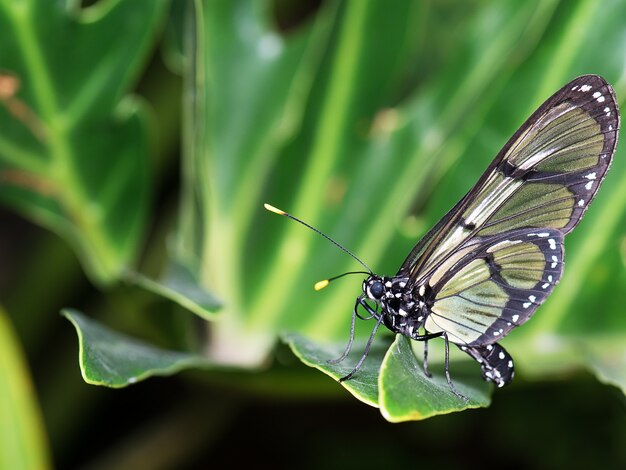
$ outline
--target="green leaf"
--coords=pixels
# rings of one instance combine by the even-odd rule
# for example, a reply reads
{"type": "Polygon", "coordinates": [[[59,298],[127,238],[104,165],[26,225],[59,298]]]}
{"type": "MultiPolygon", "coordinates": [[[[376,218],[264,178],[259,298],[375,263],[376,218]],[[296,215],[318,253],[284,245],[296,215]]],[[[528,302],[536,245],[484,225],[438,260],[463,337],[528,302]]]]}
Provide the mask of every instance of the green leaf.
{"type": "MultiPolygon", "coordinates": [[[[371,406],[380,407],[384,417],[391,422],[423,419],[436,415],[449,413],[470,408],[485,407],[489,405],[491,386],[482,380],[475,370],[471,376],[454,373],[453,382],[458,391],[469,399],[466,401],[453,394],[443,374],[435,372],[431,378],[426,377],[411,348],[411,340],[398,334],[395,341],[390,345],[390,338],[386,336],[375,339],[370,352],[356,375],[350,380],[341,382],[342,386],[358,399],[371,406]]],[[[337,365],[327,362],[340,356],[345,348],[345,344],[319,344],[300,335],[291,333],[282,335],[283,341],[287,342],[296,356],[306,364],[319,370],[337,380],[351,372],[364,351],[365,342],[360,341],[355,343],[349,356],[337,365]]]]}
{"type": "Polygon", "coordinates": [[[444,375],[430,371],[433,375],[430,379],[424,373],[422,365],[418,362],[411,348],[411,340],[401,335],[397,335],[396,339],[387,352],[381,366],[379,381],[380,404],[381,412],[388,421],[397,422],[425,419],[436,415],[445,414],[472,408],[485,407],[490,404],[490,391],[493,387],[481,379],[479,374],[475,372],[470,376],[464,376],[455,372],[451,372],[453,384],[458,392],[468,399],[467,401],[455,395],[451,390],[444,375]]]}
{"type": "Polygon", "coordinates": [[[116,332],[81,314],[74,310],[66,309],[61,313],[75,326],[79,340],[79,363],[83,378],[87,383],[115,388],[125,387],[152,376],[168,376],[188,368],[207,368],[212,366],[207,359],[201,356],[189,353],[166,350],[152,346],[144,342],[116,332]]]}
{"type": "Polygon", "coordinates": [[[190,21],[197,33],[189,42],[191,60],[187,69],[188,95],[195,100],[186,103],[187,122],[191,124],[184,134],[183,189],[180,223],[172,256],[178,262],[194,267],[194,274],[202,285],[224,301],[221,321],[212,326],[212,356],[223,363],[255,365],[262,364],[277,337],[272,325],[253,325],[245,319],[249,300],[256,289],[244,282],[250,267],[258,272],[263,258],[247,254],[246,245],[250,242],[263,251],[251,234],[264,235],[257,222],[261,198],[279,151],[292,136],[300,120],[329,31],[330,19],[326,14],[288,36],[281,36],[273,28],[270,2],[236,1],[230,2],[196,2],[190,21]]]}
{"type": "MultiPolygon", "coordinates": [[[[337,364],[327,362],[341,356],[345,349],[346,345],[342,344],[321,345],[300,335],[291,333],[282,335],[282,339],[288,344],[296,356],[306,364],[319,370],[330,376],[337,381],[351,372],[360,358],[365,347],[365,343],[358,341],[354,343],[351,352],[346,359],[337,364]]],[[[341,382],[342,386],[358,399],[371,406],[378,407],[378,376],[381,363],[390,343],[388,337],[376,338],[372,345],[370,353],[358,372],[352,379],[341,382]]]]}
{"type": "Polygon", "coordinates": [[[14,331],[4,310],[0,308],[0,464],[0,468],[13,469],[40,469],[51,468],[48,446],[46,441],[44,427],[37,400],[25,360],[14,331]]]}
{"type": "Polygon", "coordinates": [[[95,281],[106,283],[114,280],[124,267],[134,262],[146,221],[148,205],[147,147],[143,105],[136,100],[123,95],[131,86],[146,59],[161,24],[167,4],[165,0],[123,0],[115,2],[100,2],[83,9],[79,2],[42,0],[26,2],[3,0],[0,4],[0,55],[2,92],[0,102],[0,200],[61,235],[76,251],[87,271],[95,281]]]}
{"type": "Polygon", "coordinates": [[[197,315],[207,320],[211,320],[215,318],[217,310],[221,304],[215,296],[202,287],[198,282],[191,270],[180,264],[171,263],[163,278],[158,282],[139,273],[131,272],[126,274],[126,280],[173,301],[186,308],[197,315]]]}
{"type": "MultiPolygon", "coordinates": [[[[600,73],[616,86],[618,97],[626,96],[624,25],[626,2],[613,0],[602,6],[592,1],[469,2],[451,7],[448,3],[400,1],[390,10],[385,2],[327,2],[308,23],[282,36],[273,28],[269,3],[236,0],[231,2],[195,2],[186,27],[185,108],[183,192],[172,260],[190,268],[189,278],[223,302],[220,321],[211,323],[211,362],[255,367],[267,359],[279,331],[297,331],[285,338],[302,360],[337,379],[358,359],[358,350],[336,367],[325,362],[342,351],[334,342],[349,331],[350,313],[360,282],[341,281],[319,294],[310,289],[315,280],[354,269],[355,262],[303,227],[262,211],[265,200],[295,214],[337,239],[381,273],[393,274],[421,235],[466,193],[509,137],[544,99],[569,79],[583,73],[600,73]],[[328,341],[328,348],[309,341],[302,335],[328,341]]],[[[561,284],[529,324],[513,332],[503,342],[520,366],[517,371],[527,376],[557,377],[575,368],[591,367],[604,379],[623,387],[622,351],[618,346],[626,337],[626,320],[623,314],[625,271],[619,252],[626,231],[625,156],[620,147],[602,190],[580,226],[566,239],[567,265],[561,284]]],[[[438,375],[426,382],[406,344],[399,339],[387,353],[379,338],[360,381],[341,384],[369,405],[381,404],[385,417],[396,422],[488,404],[487,386],[475,371],[469,380],[453,372],[453,380],[470,399],[468,406],[453,401],[438,375]]],[[[183,289],[149,286],[208,319],[214,315],[183,289]]],[[[367,334],[357,326],[358,339],[367,334]]]]}

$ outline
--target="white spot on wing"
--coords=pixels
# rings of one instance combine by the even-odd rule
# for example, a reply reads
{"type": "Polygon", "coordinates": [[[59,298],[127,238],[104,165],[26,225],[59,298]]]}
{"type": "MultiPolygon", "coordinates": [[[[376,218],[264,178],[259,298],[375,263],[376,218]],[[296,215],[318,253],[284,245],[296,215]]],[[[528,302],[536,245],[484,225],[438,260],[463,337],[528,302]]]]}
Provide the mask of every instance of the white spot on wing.
{"type": "Polygon", "coordinates": [[[592,172],[584,176],[584,178],[591,180],[595,180],[596,178],[596,172],[592,172]]]}
{"type": "Polygon", "coordinates": [[[597,102],[601,103],[605,101],[605,100],[604,96],[601,96],[597,98],[597,102]]]}
{"type": "Polygon", "coordinates": [[[551,275],[549,275],[547,279],[548,279],[549,282],[552,282],[553,280],[553,276],[551,275]]]}
{"type": "Polygon", "coordinates": [[[541,232],[543,233],[539,233],[536,235],[542,238],[548,237],[550,234],[547,232],[541,232]]]}
{"type": "Polygon", "coordinates": [[[555,240],[551,238],[548,241],[550,248],[550,249],[554,250],[556,249],[556,245],[555,240]]]}
{"type": "Polygon", "coordinates": [[[516,314],[512,316],[512,320],[513,322],[517,322],[519,318],[519,316],[520,315],[516,314]]]}
{"type": "Polygon", "coordinates": [[[541,289],[545,289],[549,287],[550,285],[550,283],[546,283],[541,286],[543,288],[541,289]]]}
{"type": "Polygon", "coordinates": [[[526,309],[530,307],[531,303],[532,302],[525,302],[524,304],[523,302],[523,307],[526,309]]]}
{"type": "Polygon", "coordinates": [[[532,295],[531,294],[528,298],[531,302],[535,302],[536,298],[536,296],[532,295]]]}
{"type": "Polygon", "coordinates": [[[584,200],[582,199],[581,198],[578,202],[578,206],[582,207],[583,205],[584,207],[584,200]]]}
{"type": "Polygon", "coordinates": [[[504,359],[505,357],[505,355],[503,351],[500,351],[499,356],[500,359],[504,359]]]}
{"type": "Polygon", "coordinates": [[[597,98],[601,96],[601,93],[599,92],[595,92],[592,96],[594,97],[592,98],[597,98]]]}
{"type": "Polygon", "coordinates": [[[580,91],[585,92],[590,91],[592,87],[589,85],[585,85],[587,84],[580,86],[580,91]]]}
{"type": "Polygon", "coordinates": [[[593,181],[589,181],[589,182],[585,184],[585,189],[590,190],[591,190],[591,189],[593,185],[593,181]]]}

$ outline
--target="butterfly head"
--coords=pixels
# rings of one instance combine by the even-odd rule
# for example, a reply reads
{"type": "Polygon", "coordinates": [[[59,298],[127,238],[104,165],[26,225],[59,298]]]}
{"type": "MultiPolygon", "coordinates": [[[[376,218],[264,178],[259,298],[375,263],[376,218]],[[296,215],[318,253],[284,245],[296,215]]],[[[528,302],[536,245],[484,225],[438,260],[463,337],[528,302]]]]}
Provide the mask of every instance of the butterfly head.
{"type": "Polygon", "coordinates": [[[375,275],[370,275],[363,283],[363,291],[367,298],[377,302],[381,300],[385,295],[388,288],[384,285],[389,282],[385,278],[375,275]]]}
{"type": "Polygon", "coordinates": [[[406,277],[392,277],[378,276],[373,274],[363,281],[362,289],[365,295],[368,299],[378,302],[385,300],[396,299],[408,300],[411,294],[406,288],[408,280],[406,277]]]}

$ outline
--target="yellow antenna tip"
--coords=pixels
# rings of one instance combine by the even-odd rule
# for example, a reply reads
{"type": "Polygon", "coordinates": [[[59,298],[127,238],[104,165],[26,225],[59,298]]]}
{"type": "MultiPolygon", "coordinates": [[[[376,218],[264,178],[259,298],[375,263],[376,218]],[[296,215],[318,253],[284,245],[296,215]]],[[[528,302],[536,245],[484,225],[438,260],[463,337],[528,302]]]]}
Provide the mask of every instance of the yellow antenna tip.
{"type": "Polygon", "coordinates": [[[269,211],[280,215],[285,215],[287,214],[283,211],[269,204],[265,203],[264,204],[264,208],[269,211]]]}
{"type": "Polygon", "coordinates": [[[326,280],[318,281],[319,282],[315,283],[314,288],[317,292],[318,291],[324,288],[328,285],[330,281],[328,279],[324,279],[326,280]]]}

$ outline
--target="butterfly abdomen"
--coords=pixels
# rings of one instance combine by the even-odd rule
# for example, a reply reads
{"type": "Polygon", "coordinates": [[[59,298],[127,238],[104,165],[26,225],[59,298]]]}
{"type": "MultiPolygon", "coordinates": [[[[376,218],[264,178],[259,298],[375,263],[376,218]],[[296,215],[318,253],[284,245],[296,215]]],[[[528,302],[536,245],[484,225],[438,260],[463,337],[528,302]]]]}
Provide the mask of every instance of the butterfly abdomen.
{"type": "Polygon", "coordinates": [[[490,344],[485,346],[461,346],[460,349],[467,353],[476,360],[480,364],[484,380],[494,382],[498,387],[502,387],[508,384],[513,380],[514,374],[514,365],[512,357],[508,353],[500,344],[490,344]]]}

